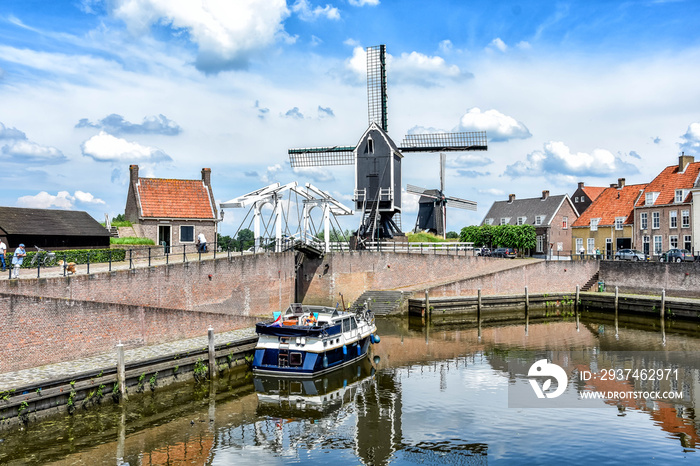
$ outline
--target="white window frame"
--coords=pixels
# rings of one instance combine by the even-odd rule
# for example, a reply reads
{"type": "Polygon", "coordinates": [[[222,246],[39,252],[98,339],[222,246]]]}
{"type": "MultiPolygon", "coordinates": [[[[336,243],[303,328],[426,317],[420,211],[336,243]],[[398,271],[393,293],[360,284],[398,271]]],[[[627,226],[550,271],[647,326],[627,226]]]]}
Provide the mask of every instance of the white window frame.
{"type": "Polygon", "coordinates": [[[179,234],[179,239],[180,243],[185,244],[191,244],[195,243],[196,238],[194,225],[180,225],[179,234]],[[187,241],[183,240],[183,233],[182,235],[183,228],[191,228],[192,230],[192,239],[191,241],[187,241]]]}
{"type": "Polygon", "coordinates": [[[692,248],[692,236],[690,235],[684,235],[684,247],[683,249],[691,250],[692,248]]]}
{"type": "Polygon", "coordinates": [[[544,236],[542,235],[537,235],[536,238],[536,252],[539,253],[543,252],[544,248],[544,236]]]}
{"type": "Polygon", "coordinates": [[[578,203],[579,201],[579,197],[575,197],[575,201],[573,202],[578,203]]]}
{"type": "Polygon", "coordinates": [[[545,215],[536,215],[535,218],[535,225],[542,225],[544,220],[545,215]]]}
{"type": "Polygon", "coordinates": [[[563,216],[562,221],[562,229],[568,229],[568,216],[563,216]]]}
{"type": "Polygon", "coordinates": [[[689,228],[690,226],[690,211],[688,210],[685,210],[681,211],[681,220],[682,220],[681,224],[682,228],[689,228]]]}
{"type": "Polygon", "coordinates": [[[669,248],[678,248],[678,235],[669,235],[669,248]]]}
{"type": "Polygon", "coordinates": [[[595,252],[595,238],[587,238],[587,253],[590,254],[594,254],[595,252]]]}
{"type": "Polygon", "coordinates": [[[495,219],[491,218],[486,218],[484,222],[484,224],[491,225],[493,224],[493,220],[495,219]]]}
{"type": "Polygon", "coordinates": [[[645,205],[653,205],[656,201],[659,195],[659,192],[647,192],[645,195],[645,205]]]}
{"type": "Polygon", "coordinates": [[[510,218],[508,217],[504,217],[500,219],[500,225],[505,225],[509,224],[510,220],[510,218]]]}
{"type": "Polygon", "coordinates": [[[623,228],[624,222],[626,218],[624,217],[616,217],[615,220],[615,230],[622,230],[623,228]]]}
{"type": "Polygon", "coordinates": [[[517,220],[517,225],[524,225],[526,223],[527,219],[527,217],[518,217],[517,220]]]}
{"type": "Polygon", "coordinates": [[[678,212],[674,210],[675,211],[669,211],[669,228],[677,228],[678,226],[677,216],[678,212]]]}
{"type": "Polygon", "coordinates": [[[662,254],[663,250],[663,243],[662,238],[664,238],[660,235],[654,235],[653,238],[653,253],[654,255],[658,255],[662,254]]]}
{"type": "Polygon", "coordinates": [[[660,212],[656,211],[657,212],[652,212],[652,229],[655,230],[660,228],[660,212]]]}
{"type": "Polygon", "coordinates": [[[591,218],[590,223],[590,231],[597,231],[600,218],[591,218]]]}
{"type": "Polygon", "coordinates": [[[676,189],[675,192],[675,198],[674,196],[675,203],[682,203],[684,200],[686,196],[683,194],[685,194],[685,190],[681,189],[676,189]]]}
{"type": "Polygon", "coordinates": [[[575,238],[575,240],[576,248],[575,253],[579,254],[580,253],[582,248],[583,248],[583,238],[575,238]]]}
{"type": "Polygon", "coordinates": [[[644,230],[648,228],[648,213],[646,212],[641,212],[640,215],[640,227],[643,231],[644,230]]]}

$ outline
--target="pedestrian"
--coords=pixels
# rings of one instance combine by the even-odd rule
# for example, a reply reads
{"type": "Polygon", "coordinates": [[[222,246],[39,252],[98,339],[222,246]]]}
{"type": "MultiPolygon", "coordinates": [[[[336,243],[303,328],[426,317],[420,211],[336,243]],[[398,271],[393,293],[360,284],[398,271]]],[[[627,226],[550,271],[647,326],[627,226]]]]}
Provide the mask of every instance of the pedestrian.
{"type": "Polygon", "coordinates": [[[582,246],[579,251],[580,255],[580,259],[582,260],[584,259],[585,251],[584,247],[582,246]]]}
{"type": "Polygon", "coordinates": [[[206,239],[203,233],[200,232],[197,239],[198,247],[199,252],[206,252],[206,239]]]}
{"type": "Polygon", "coordinates": [[[2,272],[6,271],[6,264],[5,260],[6,250],[7,248],[5,243],[0,238],[0,260],[2,267],[2,272]]]}
{"type": "Polygon", "coordinates": [[[13,270],[12,277],[16,279],[19,278],[19,270],[25,257],[26,257],[25,245],[21,243],[17,249],[15,250],[14,255],[12,259],[13,270]]]}

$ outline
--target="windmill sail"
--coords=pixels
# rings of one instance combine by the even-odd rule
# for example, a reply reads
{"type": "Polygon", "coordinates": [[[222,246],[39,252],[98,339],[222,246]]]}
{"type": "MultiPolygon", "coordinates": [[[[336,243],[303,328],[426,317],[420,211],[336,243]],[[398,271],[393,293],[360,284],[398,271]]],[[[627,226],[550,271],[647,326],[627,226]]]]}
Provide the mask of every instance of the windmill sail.
{"type": "Polygon", "coordinates": [[[368,123],[376,122],[386,133],[388,131],[387,124],[387,90],[385,45],[380,45],[367,48],[367,81],[368,103],[368,123]]]}
{"type": "Polygon", "coordinates": [[[336,146],[334,147],[306,148],[289,149],[288,153],[290,160],[291,167],[294,168],[324,166],[341,165],[355,165],[354,146],[336,146]]]}
{"type": "Polygon", "coordinates": [[[399,149],[403,152],[429,152],[452,151],[487,151],[487,141],[486,132],[481,131],[475,132],[443,133],[410,134],[406,135],[399,149]]]}

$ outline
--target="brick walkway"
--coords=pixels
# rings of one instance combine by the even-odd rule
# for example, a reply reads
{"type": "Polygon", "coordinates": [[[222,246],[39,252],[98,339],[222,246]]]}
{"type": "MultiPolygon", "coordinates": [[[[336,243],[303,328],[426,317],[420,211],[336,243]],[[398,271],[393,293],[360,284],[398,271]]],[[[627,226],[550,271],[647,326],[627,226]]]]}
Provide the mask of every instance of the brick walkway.
{"type": "MultiPolygon", "coordinates": [[[[59,378],[68,378],[74,375],[90,371],[94,371],[116,367],[117,360],[115,348],[100,355],[12,372],[0,374],[0,391],[31,385],[40,385],[42,382],[59,378]]],[[[200,349],[208,346],[208,335],[200,337],[125,350],[125,359],[126,363],[145,360],[161,356],[167,356],[183,352],[200,349]]],[[[251,327],[232,331],[215,334],[215,344],[223,344],[235,341],[255,335],[255,328],[251,327]]]]}

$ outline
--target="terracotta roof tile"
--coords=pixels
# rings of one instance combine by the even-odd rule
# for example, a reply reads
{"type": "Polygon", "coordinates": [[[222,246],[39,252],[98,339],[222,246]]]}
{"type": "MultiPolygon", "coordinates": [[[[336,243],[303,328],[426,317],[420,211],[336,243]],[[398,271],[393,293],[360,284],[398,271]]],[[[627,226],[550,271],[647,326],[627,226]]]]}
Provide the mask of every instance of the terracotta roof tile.
{"type": "Polygon", "coordinates": [[[207,186],[200,180],[188,180],[145,178],[139,178],[137,187],[142,210],[141,214],[143,217],[176,218],[214,219],[215,215],[207,186]]]}
{"type": "Polygon", "coordinates": [[[582,189],[588,197],[589,199],[594,200],[602,193],[602,191],[606,189],[605,187],[598,187],[584,186],[582,189]]]}
{"type": "Polygon", "coordinates": [[[572,225],[574,227],[589,227],[591,218],[600,218],[599,225],[614,225],[615,217],[626,217],[625,224],[632,224],[634,220],[632,213],[635,203],[641,192],[648,186],[646,184],[626,185],[621,189],[617,189],[616,187],[604,188],[600,194],[572,225]]]}
{"type": "MultiPolygon", "coordinates": [[[[651,182],[647,186],[645,193],[660,192],[653,205],[662,205],[673,204],[675,199],[675,189],[688,189],[692,188],[700,172],[700,162],[695,162],[687,165],[685,171],[680,174],[678,164],[667,167],[651,182]]],[[[638,206],[645,206],[645,196],[642,196],[636,204],[638,206]]],[[[689,202],[692,194],[688,194],[683,202],[689,202]]]]}

